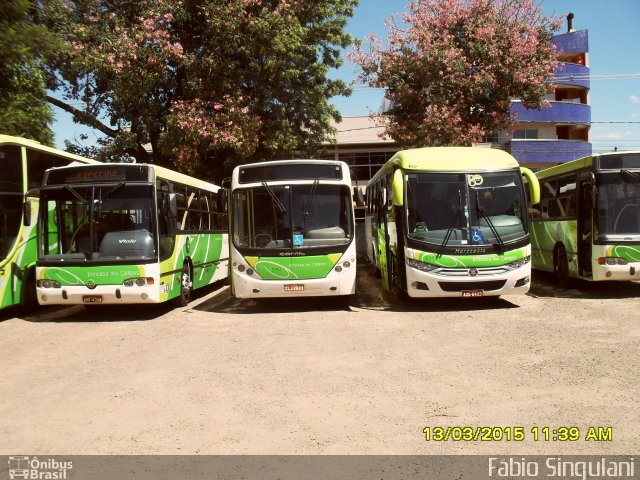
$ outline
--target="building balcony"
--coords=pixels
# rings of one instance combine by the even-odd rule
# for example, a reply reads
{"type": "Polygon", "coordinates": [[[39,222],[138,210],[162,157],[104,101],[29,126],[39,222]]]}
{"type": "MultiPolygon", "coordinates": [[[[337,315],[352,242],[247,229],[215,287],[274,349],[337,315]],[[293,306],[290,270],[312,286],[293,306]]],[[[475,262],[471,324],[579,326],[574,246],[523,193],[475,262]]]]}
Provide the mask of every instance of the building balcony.
{"type": "Polygon", "coordinates": [[[588,30],[582,30],[574,31],[563,34],[559,34],[554,36],[552,41],[555,46],[557,51],[563,53],[581,53],[589,51],[588,38],[588,30]]]}
{"type": "Polygon", "coordinates": [[[520,101],[512,101],[511,109],[515,123],[533,122],[538,123],[573,124],[579,124],[590,125],[591,121],[591,106],[585,104],[561,101],[562,102],[552,101],[549,107],[538,110],[531,109],[524,107],[520,101]]]}
{"type": "Polygon", "coordinates": [[[564,85],[584,88],[586,89],[590,89],[590,81],[589,77],[590,73],[590,69],[582,65],[570,63],[560,63],[556,69],[553,80],[553,82],[559,85],[564,85]]]}
{"type": "Polygon", "coordinates": [[[586,141],[576,140],[518,140],[514,139],[507,143],[507,150],[517,159],[520,164],[553,164],[562,163],[583,157],[588,156],[592,154],[592,144],[586,141]]]}

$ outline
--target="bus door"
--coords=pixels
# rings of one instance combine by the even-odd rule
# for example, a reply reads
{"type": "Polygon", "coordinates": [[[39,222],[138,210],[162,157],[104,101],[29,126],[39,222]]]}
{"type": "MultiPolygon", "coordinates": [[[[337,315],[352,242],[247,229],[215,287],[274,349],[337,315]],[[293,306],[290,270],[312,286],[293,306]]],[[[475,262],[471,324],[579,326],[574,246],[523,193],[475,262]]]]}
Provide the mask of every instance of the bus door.
{"type": "Polygon", "coordinates": [[[589,277],[592,275],[592,253],[593,217],[592,213],[594,206],[593,198],[594,188],[594,179],[592,173],[583,171],[578,174],[577,236],[578,262],[579,275],[589,277]]]}

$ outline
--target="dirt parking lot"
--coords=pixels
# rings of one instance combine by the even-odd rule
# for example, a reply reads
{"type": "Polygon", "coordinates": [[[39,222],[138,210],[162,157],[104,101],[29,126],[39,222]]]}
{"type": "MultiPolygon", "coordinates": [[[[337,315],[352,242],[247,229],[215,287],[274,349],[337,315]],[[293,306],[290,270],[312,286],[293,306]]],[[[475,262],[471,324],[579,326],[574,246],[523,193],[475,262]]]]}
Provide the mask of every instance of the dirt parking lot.
{"type": "Polygon", "coordinates": [[[640,365],[639,283],[580,286],[557,290],[547,276],[534,275],[535,286],[529,295],[499,299],[433,300],[404,303],[383,292],[366,266],[359,275],[358,296],[342,302],[331,299],[256,302],[234,300],[225,286],[207,292],[185,309],[137,307],[48,309],[27,315],[10,311],[0,312],[0,422],[1,454],[352,454],[578,454],[635,454],[640,443],[639,369],[640,365]],[[562,427],[578,427],[578,440],[565,441],[552,432],[562,427]],[[519,431],[525,432],[523,441],[506,438],[519,431]],[[589,432],[600,432],[599,441],[585,439],[589,432]],[[448,430],[448,440],[432,439],[448,430]],[[500,441],[496,431],[481,427],[500,427],[500,441]],[[426,441],[425,426],[432,438],[426,441]]]}

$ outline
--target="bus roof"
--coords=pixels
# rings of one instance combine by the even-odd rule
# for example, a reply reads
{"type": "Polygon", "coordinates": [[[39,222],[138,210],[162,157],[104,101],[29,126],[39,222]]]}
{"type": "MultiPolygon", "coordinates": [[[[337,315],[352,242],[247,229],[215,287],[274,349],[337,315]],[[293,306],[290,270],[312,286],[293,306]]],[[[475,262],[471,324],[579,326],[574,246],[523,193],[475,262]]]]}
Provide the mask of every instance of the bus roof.
{"type": "Polygon", "coordinates": [[[87,164],[94,164],[101,163],[96,160],[74,154],[68,152],[44,145],[38,141],[21,137],[5,135],[0,134],[0,144],[13,144],[34,149],[75,160],[87,164]]]}
{"type": "Polygon", "coordinates": [[[341,161],[336,160],[310,159],[288,159],[286,160],[275,160],[238,165],[234,168],[240,169],[238,168],[265,166],[275,166],[287,164],[305,164],[309,163],[320,164],[330,164],[341,165],[347,167],[346,163],[341,161]]]}
{"type": "Polygon", "coordinates": [[[517,160],[507,152],[496,149],[480,147],[424,147],[399,151],[381,168],[374,178],[396,165],[405,170],[444,172],[493,171],[520,167],[517,160]]]}
{"type": "MultiPolygon", "coordinates": [[[[536,176],[540,179],[571,172],[584,168],[590,169],[594,169],[594,159],[612,157],[618,157],[628,155],[640,155],[640,151],[627,151],[623,152],[608,152],[584,157],[577,159],[551,167],[536,172],[536,176]]],[[[600,168],[604,168],[601,165],[600,168]]]]}
{"type": "MultiPolygon", "coordinates": [[[[128,163],[103,163],[97,162],[101,168],[121,168],[130,169],[142,167],[147,168],[154,171],[156,176],[169,181],[201,189],[207,191],[217,192],[220,188],[219,186],[157,165],[141,163],[132,164],[128,163]]],[[[56,167],[50,170],[60,171],[77,169],[78,168],[86,168],[95,169],[97,165],[80,165],[76,164],[62,167],[56,167]]]]}

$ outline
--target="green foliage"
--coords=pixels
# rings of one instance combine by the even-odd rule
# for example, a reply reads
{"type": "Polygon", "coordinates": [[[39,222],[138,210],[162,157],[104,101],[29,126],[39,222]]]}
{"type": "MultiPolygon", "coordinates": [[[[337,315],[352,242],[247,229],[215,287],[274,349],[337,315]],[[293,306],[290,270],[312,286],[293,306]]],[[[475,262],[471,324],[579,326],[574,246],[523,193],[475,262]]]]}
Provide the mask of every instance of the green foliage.
{"type": "Polygon", "coordinates": [[[45,29],[34,24],[31,17],[31,3],[27,0],[6,0],[0,10],[0,71],[0,133],[20,136],[37,140],[45,144],[53,145],[54,141],[53,134],[49,127],[53,119],[53,113],[46,100],[45,80],[42,71],[42,57],[49,49],[50,39],[45,29]]]}
{"type": "Polygon", "coordinates": [[[145,160],[145,144],[151,147],[155,162],[208,178],[218,177],[235,164],[248,159],[265,159],[294,154],[311,154],[331,137],[331,119],[339,120],[339,114],[329,101],[332,96],[349,94],[349,89],[343,82],[327,79],[328,70],[340,66],[340,49],[349,45],[351,38],[343,30],[358,0],[200,0],[137,2],[94,0],[52,0],[44,5],[41,12],[48,26],[64,40],[64,47],[50,63],[49,85],[62,93],[77,121],[98,128],[141,161],[145,160]],[[82,109],[75,110],[70,103],[83,105],[82,109]]]}

